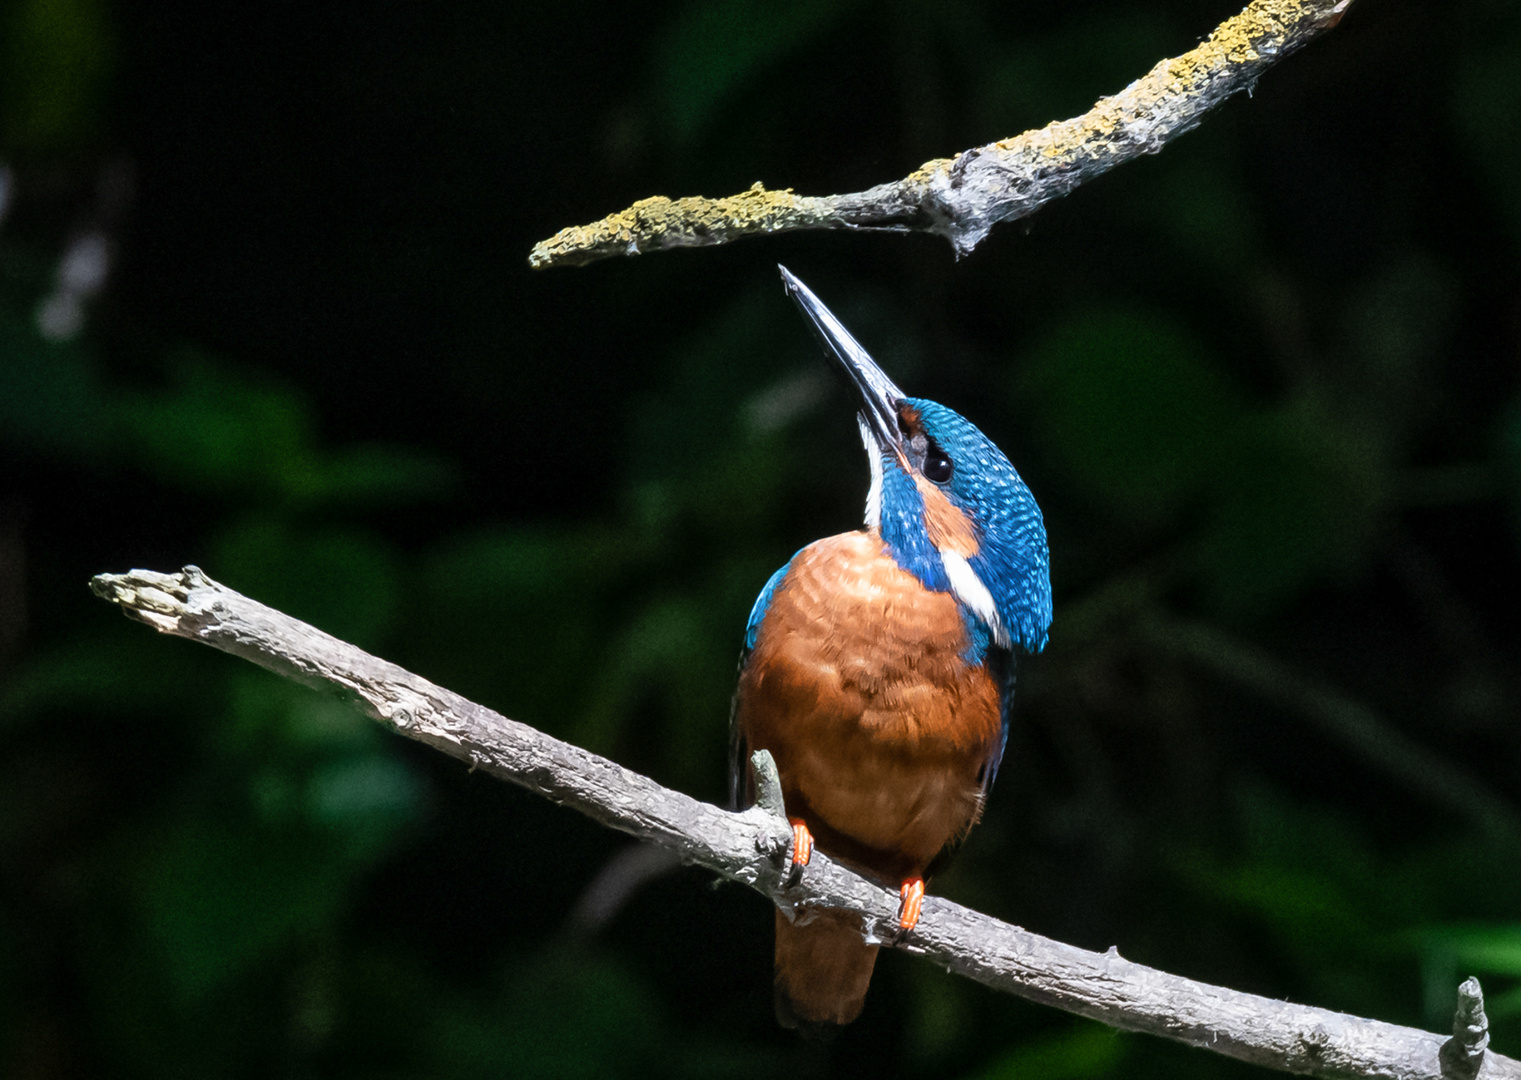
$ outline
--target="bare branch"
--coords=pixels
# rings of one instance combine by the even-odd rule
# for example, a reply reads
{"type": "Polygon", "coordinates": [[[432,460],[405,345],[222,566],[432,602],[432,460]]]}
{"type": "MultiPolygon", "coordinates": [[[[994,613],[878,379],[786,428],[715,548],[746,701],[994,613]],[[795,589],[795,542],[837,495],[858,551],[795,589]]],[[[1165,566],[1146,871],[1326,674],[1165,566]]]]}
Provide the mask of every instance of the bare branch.
{"type": "Polygon", "coordinates": [[[947,237],[958,256],[969,254],[998,222],[1029,216],[1047,202],[1139,155],[1158,152],[1166,143],[1196,126],[1206,113],[1239,91],[1250,90],[1269,66],[1336,24],[1353,0],[1254,0],[1238,15],[1224,22],[1198,47],[1174,59],[1165,60],[1113,97],[1103,98],[1081,116],[925,164],[904,179],[852,194],[816,197],[765,189],[759,182],[744,193],[722,199],[653,197],[592,224],[567,228],[535,246],[528,259],[532,268],[582,264],[612,256],[725,243],[746,236],[804,229],[855,229],[927,232],[947,237]]]}
{"type": "MultiPolygon", "coordinates": [[[[937,897],[927,897],[919,926],[905,935],[896,930],[897,896],[816,852],[799,884],[785,885],[791,833],[774,793],[744,813],[729,813],[661,786],[612,762],[515,722],[212,581],[193,566],[176,575],[139,571],[93,578],[93,591],[160,631],[202,642],[314,687],[339,690],[371,716],[462,761],[579,810],[597,821],[668,849],[684,860],[753,887],[789,913],[805,907],[845,908],[861,913],[863,933],[993,987],[1127,1030],[1163,1036],[1281,1071],[1318,1076],[1375,1076],[1392,1080],[1433,1080],[1458,1075],[1444,1067],[1442,1048],[1466,1078],[1521,1080],[1521,1063],[1487,1051],[1476,983],[1459,1009],[1457,1039],[1211,986],[1126,961],[1113,949],[1101,955],[1052,941],[937,897]]],[[[757,791],[776,788],[769,755],[756,755],[757,791]]]]}

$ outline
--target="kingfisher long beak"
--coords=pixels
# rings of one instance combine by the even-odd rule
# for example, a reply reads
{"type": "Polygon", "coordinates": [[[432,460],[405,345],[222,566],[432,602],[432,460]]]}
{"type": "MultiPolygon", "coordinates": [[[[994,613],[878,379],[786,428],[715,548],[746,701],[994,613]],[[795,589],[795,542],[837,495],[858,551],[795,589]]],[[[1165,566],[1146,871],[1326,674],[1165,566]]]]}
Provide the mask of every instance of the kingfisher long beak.
{"type": "Polygon", "coordinates": [[[859,404],[859,418],[883,450],[901,447],[902,436],[898,418],[898,405],[905,396],[840,322],[805,284],[783,266],[778,266],[786,289],[809,319],[826,354],[833,359],[846,378],[859,404]]]}

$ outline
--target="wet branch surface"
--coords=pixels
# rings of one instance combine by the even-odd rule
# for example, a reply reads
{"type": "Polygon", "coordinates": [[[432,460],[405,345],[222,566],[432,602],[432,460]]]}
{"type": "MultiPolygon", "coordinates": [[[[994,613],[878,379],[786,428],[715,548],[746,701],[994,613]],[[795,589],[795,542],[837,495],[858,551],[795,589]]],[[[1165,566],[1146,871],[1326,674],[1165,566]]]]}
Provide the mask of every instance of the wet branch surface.
{"type": "Polygon", "coordinates": [[[320,690],[336,691],[383,724],[501,779],[510,781],[760,892],[787,912],[821,905],[859,911],[865,933],[994,988],[1125,1029],[1173,1039],[1273,1069],[1314,1076],[1376,1076],[1393,1080],[1521,1078],[1521,1062],[1487,1052],[1488,1030],[1477,980],[1459,987],[1453,1038],[1203,984],[1125,960],[1114,949],[1102,955],[1056,942],[937,897],[927,897],[919,926],[905,935],[896,930],[897,895],[816,853],[798,884],[787,886],[790,838],[774,767],[766,753],[756,754],[758,804],[743,813],[732,813],[688,797],[596,755],[538,732],[214,582],[193,566],[174,574],[145,571],[98,575],[91,582],[94,592],[159,631],[207,644],[320,690]]]}
{"type": "Polygon", "coordinates": [[[1250,91],[1268,68],[1337,23],[1353,0],[1255,0],[1191,51],[1160,63],[1116,95],[1101,99],[1085,114],[925,164],[901,180],[843,195],[805,196],[756,184],[748,191],[721,199],[652,197],[591,224],[569,227],[535,246],[528,259],[532,268],[578,265],[613,256],[726,243],[747,236],[807,229],[842,229],[932,233],[948,238],[958,256],[971,252],[999,222],[1030,216],[1046,203],[1136,157],[1160,151],[1166,143],[1197,126],[1208,112],[1239,92],[1250,91]]]}

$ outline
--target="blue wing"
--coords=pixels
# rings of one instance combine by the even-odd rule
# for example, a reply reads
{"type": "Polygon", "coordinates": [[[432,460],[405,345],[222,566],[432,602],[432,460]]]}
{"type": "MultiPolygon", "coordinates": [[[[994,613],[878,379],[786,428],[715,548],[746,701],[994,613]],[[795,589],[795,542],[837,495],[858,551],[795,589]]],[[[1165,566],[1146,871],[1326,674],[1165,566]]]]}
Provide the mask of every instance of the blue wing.
{"type": "Polygon", "coordinates": [[[994,644],[989,628],[967,608],[963,607],[969,643],[962,657],[967,664],[973,666],[986,665],[998,689],[1001,727],[998,743],[977,776],[984,799],[990,791],[1003,756],[1010,729],[1014,695],[1015,655],[1012,650],[994,644]]]}
{"type": "Polygon", "coordinates": [[[998,685],[1000,697],[1001,730],[998,746],[987,762],[981,777],[984,799],[991,790],[1005,750],[1010,729],[1013,709],[1015,682],[1015,656],[1013,651],[993,646],[989,651],[986,659],[991,673],[998,685]]]}
{"type": "Polygon", "coordinates": [[[761,591],[753,605],[747,622],[744,649],[741,661],[741,667],[754,647],[759,628],[768,610],[774,595],[791,565],[790,561],[773,574],[761,591]]]}
{"type": "MultiPolygon", "coordinates": [[[[730,807],[735,810],[746,809],[754,799],[751,791],[748,747],[737,723],[738,692],[731,704],[730,737],[730,807]]],[[[760,626],[768,610],[774,595],[785,577],[791,564],[791,560],[773,574],[761,591],[752,607],[747,623],[743,648],[738,667],[742,672],[755,645],[760,626]]]]}

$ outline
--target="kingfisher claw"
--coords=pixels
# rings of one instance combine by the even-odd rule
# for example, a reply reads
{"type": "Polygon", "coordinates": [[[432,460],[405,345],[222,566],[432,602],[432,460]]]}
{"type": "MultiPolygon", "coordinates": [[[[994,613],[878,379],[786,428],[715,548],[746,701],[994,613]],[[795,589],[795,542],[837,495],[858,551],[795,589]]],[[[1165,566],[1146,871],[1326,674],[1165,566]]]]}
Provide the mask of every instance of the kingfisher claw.
{"type": "Polygon", "coordinates": [[[805,823],[800,819],[789,819],[793,830],[793,862],[800,867],[808,865],[813,851],[814,843],[811,833],[805,823]]]}
{"type": "Polygon", "coordinates": [[[808,865],[813,851],[814,843],[811,833],[802,819],[789,819],[793,832],[793,842],[791,856],[791,868],[786,882],[789,887],[797,884],[801,877],[802,869],[808,865]]]}
{"type": "Polygon", "coordinates": [[[916,877],[903,882],[900,892],[899,925],[903,930],[912,930],[919,920],[924,896],[924,882],[922,878],[916,877]]]}

